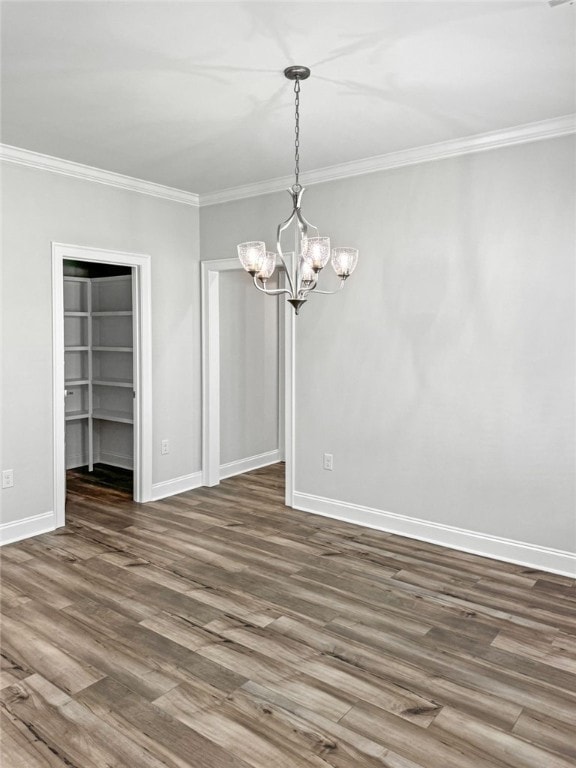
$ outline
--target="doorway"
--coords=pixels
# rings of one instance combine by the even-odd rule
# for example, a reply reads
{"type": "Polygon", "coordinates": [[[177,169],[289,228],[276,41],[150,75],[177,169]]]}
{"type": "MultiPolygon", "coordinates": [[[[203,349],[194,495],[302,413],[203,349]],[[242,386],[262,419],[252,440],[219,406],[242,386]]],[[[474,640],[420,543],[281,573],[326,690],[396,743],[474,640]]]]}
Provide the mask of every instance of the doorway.
{"type": "MultiPolygon", "coordinates": [[[[221,479],[262,467],[280,461],[285,461],[285,489],[286,503],[291,506],[293,489],[292,477],[293,369],[293,316],[284,302],[257,293],[248,281],[237,258],[201,262],[202,281],[203,419],[203,484],[209,486],[218,485],[221,479]],[[222,429],[223,424],[235,430],[236,445],[247,438],[245,433],[250,433],[252,449],[240,454],[240,458],[231,461],[230,448],[233,443],[222,429]],[[258,438],[276,428],[277,442],[261,452],[254,450],[258,438]],[[231,379],[226,363],[235,353],[239,359],[241,376],[231,379]],[[241,304],[242,290],[248,292],[247,303],[241,304]],[[254,345],[263,347],[260,356],[255,355],[254,345]],[[222,316],[222,308],[228,309],[230,317],[222,316]],[[269,408],[272,402],[277,404],[273,414],[269,408]],[[258,425],[259,416],[262,405],[262,424],[258,425]],[[276,368],[272,371],[271,360],[276,360],[276,368]],[[277,425],[269,424],[276,414],[277,425]],[[256,321],[251,314],[260,311],[256,321]],[[260,309],[256,309],[257,302],[262,302],[260,309]],[[257,334],[256,342],[251,334],[257,334]]],[[[279,279],[283,286],[284,274],[280,270],[279,279]]]]}
{"type": "Polygon", "coordinates": [[[54,476],[56,525],[65,524],[66,474],[75,490],[99,487],[132,488],[133,500],[141,502],[151,499],[151,374],[150,269],[148,256],[53,244],[54,408],[54,476]]]}

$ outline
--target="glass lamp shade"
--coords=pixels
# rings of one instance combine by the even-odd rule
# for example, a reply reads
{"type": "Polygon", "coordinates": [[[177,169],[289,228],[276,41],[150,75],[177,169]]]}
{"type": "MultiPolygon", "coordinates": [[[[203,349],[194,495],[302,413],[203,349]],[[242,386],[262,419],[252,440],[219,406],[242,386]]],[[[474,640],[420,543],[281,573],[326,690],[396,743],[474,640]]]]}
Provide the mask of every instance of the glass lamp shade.
{"type": "Polygon", "coordinates": [[[238,256],[244,269],[251,274],[257,274],[262,268],[266,253],[265,243],[261,241],[251,241],[242,243],[237,246],[238,256]]]}
{"type": "Polygon", "coordinates": [[[326,264],[330,257],[330,237],[314,237],[312,238],[302,238],[302,256],[305,262],[316,272],[320,271],[326,264]]]}
{"type": "Polygon", "coordinates": [[[338,247],[333,249],[332,250],[332,265],[335,272],[340,278],[345,279],[352,274],[357,265],[359,253],[358,249],[346,247],[338,247]]]}
{"type": "Polygon", "coordinates": [[[311,288],[317,280],[317,274],[314,270],[311,265],[302,259],[300,266],[300,280],[301,288],[305,290],[311,288]]]}
{"type": "Polygon", "coordinates": [[[258,278],[263,282],[267,281],[271,277],[274,272],[276,265],[276,253],[266,251],[264,258],[256,276],[258,278]]]}

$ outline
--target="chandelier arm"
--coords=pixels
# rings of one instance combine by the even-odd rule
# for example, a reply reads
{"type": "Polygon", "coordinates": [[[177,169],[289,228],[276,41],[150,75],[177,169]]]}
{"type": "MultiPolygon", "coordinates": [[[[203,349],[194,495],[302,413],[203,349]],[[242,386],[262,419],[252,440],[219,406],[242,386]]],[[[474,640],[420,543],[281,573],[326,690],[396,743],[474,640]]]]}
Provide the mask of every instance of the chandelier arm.
{"type": "Polygon", "coordinates": [[[290,270],[283,255],[281,243],[281,237],[283,232],[289,227],[297,213],[297,209],[292,191],[288,190],[293,198],[294,207],[289,217],[277,227],[277,239],[276,241],[277,251],[285,270],[290,288],[292,297],[296,297],[295,287],[290,270]]]}
{"type": "Polygon", "coordinates": [[[305,231],[305,234],[307,234],[307,229],[310,228],[314,229],[317,232],[319,232],[319,228],[308,221],[304,216],[301,211],[300,207],[298,207],[297,212],[297,216],[299,221],[302,225],[305,231]]]}
{"type": "Polygon", "coordinates": [[[301,208],[296,208],[295,213],[297,220],[297,224],[302,238],[306,238],[308,233],[308,223],[302,215],[300,209],[301,208]]]}
{"type": "Polygon", "coordinates": [[[346,280],[341,278],[340,284],[338,288],[332,291],[320,290],[313,286],[308,292],[313,292],[326,295],[332,295],[340,292],[343,288],[346,280]]]}
{"type": "MultiPolygon", "coordinates": [[[[280,247],[279,248],[277,243],[277,248],[278,254],[284,268],[285,274],[287,275],[291,289],[292,287],[292,282],[290,278],[290,274],[289,269],[283,254],[280,247]]],[[[293,293],[293,288],[292,291],[293,293]]]]}
{"type": "Polygon", "coordinates": [[[304,263],[304,258],[300,255],[298,260],[297,277],[297,283],[298,297],[304,296],[308,294],[317,285],[318,279],[318,275],[315,276],[313,284],[311,287],[303,287],[302,285],[303,281],[302,276],[302,267],[304,263]]]}
{"type": "Polygon", "coordinates": [[[268,289],[258,284],[258,280],[257,275],[253,277],[254,284],[258,290],[267,294],[268,295],[274,295],[287,294],[290,296],[292,296],[291,292],[287,289],[282,288],[280,289],[268,289]]]}

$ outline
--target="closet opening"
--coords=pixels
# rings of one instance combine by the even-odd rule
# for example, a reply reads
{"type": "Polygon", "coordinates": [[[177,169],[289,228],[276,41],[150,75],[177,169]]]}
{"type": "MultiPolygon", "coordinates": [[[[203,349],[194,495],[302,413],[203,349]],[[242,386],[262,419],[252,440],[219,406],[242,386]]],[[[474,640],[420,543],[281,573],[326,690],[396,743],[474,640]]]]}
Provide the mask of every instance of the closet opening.
{"type": "Polygon", "coordinates": [[[66,487],[78,494],[90,494],[92,487],[113,488],[133,496],[135,367],[133,292],[133,267],[65,259],[63,263],[64,332],[65,446],[66,487]]]}
{"type": "Polygon", "coordinates": [[[150,257],[144,255],[52,243],[53,346],[54,353],[53,382],[54,448],[54,508],[57,527],[65,525],[66,492],[88,497],[116,493],[125,494],[136,502],[146,502],[152,499],[152,413],[151,280],[150,257]]]}

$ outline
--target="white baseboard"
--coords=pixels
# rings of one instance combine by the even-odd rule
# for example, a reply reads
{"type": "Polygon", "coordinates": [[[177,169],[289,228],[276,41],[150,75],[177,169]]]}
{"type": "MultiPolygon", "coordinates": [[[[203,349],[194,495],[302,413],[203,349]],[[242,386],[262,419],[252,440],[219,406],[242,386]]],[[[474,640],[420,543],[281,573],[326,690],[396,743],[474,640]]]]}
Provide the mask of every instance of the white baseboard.
{"type": "Polygon", "coordinates": [[[299,492],[294,492],[294,508],[351,523],[487,557],[576,578],[576,554],[565,551],[548,548],[450,526],[412,518],[371,508],[299,492]]]}
{"type": "Polygon", "coordinates": [[[0,545],[4,545],[34,536],[55,530],[56,526],[54,511],[31,516],[17,521],[0,524],[0,545]]]}
{"type": "Polygon", "coordinates": [[[230,462],[220,465],[220,480],[225,479],[236,475],[245,473],[281,461],[281,455],[279,450],[274,450],[246,458],[230,462]]]}
{"type": "Polygon", "coordinates": [[[174,495],[198,488],[202,486],[202,471],[194,473],[169,480],[153,484],[152,489],[151,501],[156,501],[174,495]]]}
{"type": "Polygon", "coordinates": [[[66,458],[66,470],[86,466],[88,465],[88,456],[80,453],[78,454],[68,455],[66,458]]]}
{"type": "Polygon", "coordinates": [[[79,459],[74,459],[69,462],[67,462],[66,466],[66,470],[70,470],[86,466],[88,465],[88,461],[87,460],[79,459]]]}
{"type": "Polygon", "coordinates": [[[134,462],[132,457],[108,452],[101,452],[97,460],[95,459],[95,463],[101,463],[129,470],[133,470],[133,466],[134,462]]]}

